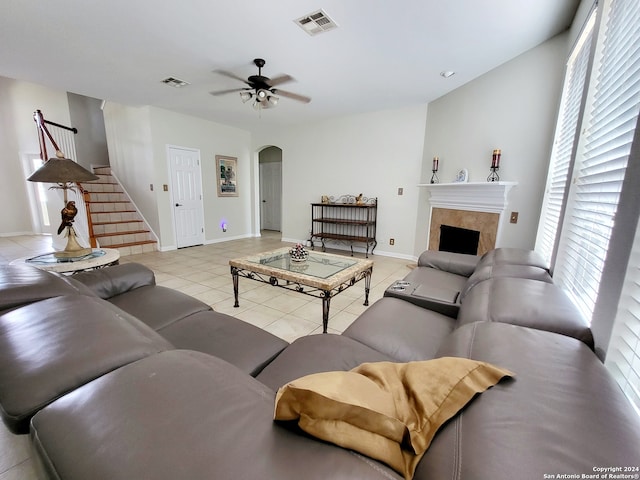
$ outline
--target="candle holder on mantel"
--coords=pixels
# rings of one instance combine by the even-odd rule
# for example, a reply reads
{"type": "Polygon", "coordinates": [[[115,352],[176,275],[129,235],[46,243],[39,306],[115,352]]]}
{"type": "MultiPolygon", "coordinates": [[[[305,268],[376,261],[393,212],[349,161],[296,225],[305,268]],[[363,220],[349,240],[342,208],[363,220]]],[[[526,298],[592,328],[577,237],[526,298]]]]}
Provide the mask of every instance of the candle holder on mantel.
{"type": "Polygon", "coordinates": [[[439,159],[437,156],[433,158],[432,175],[430,182],[431,184],[435,184],[439,183],[439,179],[437,175],[438,168],[439,164],[439,159]]]}
{"type": "Polygon", "coordinates": [[[488,182],[496,182],[500,180],[500,178],[497,172],[499,170],[499,166],[501,155],[501,149],[495,149],[493,150],[491,167],[490,168],[491,172],[487,179],[488,182]]]}

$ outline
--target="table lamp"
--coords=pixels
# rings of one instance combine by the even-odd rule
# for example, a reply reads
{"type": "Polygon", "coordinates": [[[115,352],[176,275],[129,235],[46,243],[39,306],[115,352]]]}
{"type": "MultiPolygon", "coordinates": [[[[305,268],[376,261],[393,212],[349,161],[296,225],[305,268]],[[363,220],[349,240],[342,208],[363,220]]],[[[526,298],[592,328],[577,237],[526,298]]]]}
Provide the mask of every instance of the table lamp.
{"type": "Polygon", "coordinates": [[[54,255],[59,258],[67,258],[80,257],[91,253],[92,249],[83,247],[78,244],[75,231],[73,225],[74,218],[77,212],[74,201],[68,201],[67,191],[70,189],[75,191],[73,184],[83,182],[97,180],[99,177],[90,172],[72,160],[64,157],[64,154],[60,150],[56,150],[56,158],[51,158],[47,161],[27,179],[28,181],[46,183],[53,183],[58,184],[49,188],[54,189],[62,189],[64,194],[64,207],[61,212],[62,221],[58,231],[59,235],[66,227],[67,231],[67,245],[63,251],[55,252],[54,255]]]}

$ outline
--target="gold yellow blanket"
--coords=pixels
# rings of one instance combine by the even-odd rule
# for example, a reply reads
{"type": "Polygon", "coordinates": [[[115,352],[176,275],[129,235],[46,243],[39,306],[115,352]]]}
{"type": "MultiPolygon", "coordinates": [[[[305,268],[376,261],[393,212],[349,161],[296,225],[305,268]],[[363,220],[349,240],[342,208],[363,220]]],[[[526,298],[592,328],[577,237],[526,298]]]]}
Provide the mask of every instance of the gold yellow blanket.
{"type": "Polygon", "coordinates": [[[455,357],[445,357],[432,360],[404,363],[380,362],[363,364],[347,372],[325,372],[306,376],[293,381],[279,389],[276,398],[274,420],[297,420],[301,429],[318,438],[364,454],[385,463],[408,479],[412,478],[416,467],[441,425],[451,418],[479,393],[498,383],[502,378],[515,375],[509,371],[484,362],[455,357]]]}

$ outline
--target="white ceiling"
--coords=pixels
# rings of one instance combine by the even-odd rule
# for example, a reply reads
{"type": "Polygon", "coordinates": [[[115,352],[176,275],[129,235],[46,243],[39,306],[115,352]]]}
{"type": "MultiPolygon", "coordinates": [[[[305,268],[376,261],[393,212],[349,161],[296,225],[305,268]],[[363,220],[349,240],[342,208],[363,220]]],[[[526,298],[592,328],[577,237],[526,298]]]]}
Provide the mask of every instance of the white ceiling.
{"type": "Polygon", "coordinates": [[[580,0],[273,0],[183,0],[179,2],[159,2],[155,0],[1,0],[0,15],[0,75],[41,84],[61,90],[130,105],[152,105],[248,129],[298,124],[337,116],[427,103],[543,42],[569,27],[580,0]],[[239,82],[212,72],[216,69],[229,70],[244,78],[257,72],[251,61],[258,56],[268,61],[262,74],[271,77],[287,72],[297,80],[281,88],[312,97],[312,102],[305,105],[283,97],[276,108],[263,111],[260,116],[248,103],[243,105],[237,93],[215,98],[208,91],[245,86],[239,82]],[[334,30],[310,37],[293,20],[321,8],[340,26],[334,30]],[[170,75],[191,83],[178,90],[160,82],[170,75]],[[438,73],[451,69],[457,74],[446,80],[438,73]]]}

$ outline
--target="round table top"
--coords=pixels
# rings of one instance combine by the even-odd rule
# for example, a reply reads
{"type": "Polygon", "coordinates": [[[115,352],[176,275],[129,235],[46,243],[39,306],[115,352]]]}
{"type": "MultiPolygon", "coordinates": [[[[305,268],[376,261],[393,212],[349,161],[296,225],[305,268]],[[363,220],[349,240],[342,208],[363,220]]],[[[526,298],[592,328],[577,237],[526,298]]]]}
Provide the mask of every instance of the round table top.
{"type": "Polygon", "coordinates": [[[34,266],[42,270],[63,273],[75,272],[85,270],[94,269],[115,263],[119,260],[120,254],[119,249],[101,248],[96,248],[90,253],[82,257],[66,258],[56,258],[54,252],[30,257],[17,259],[11,262],[12,265],[19,264],[26,264],[34,266]]]}

